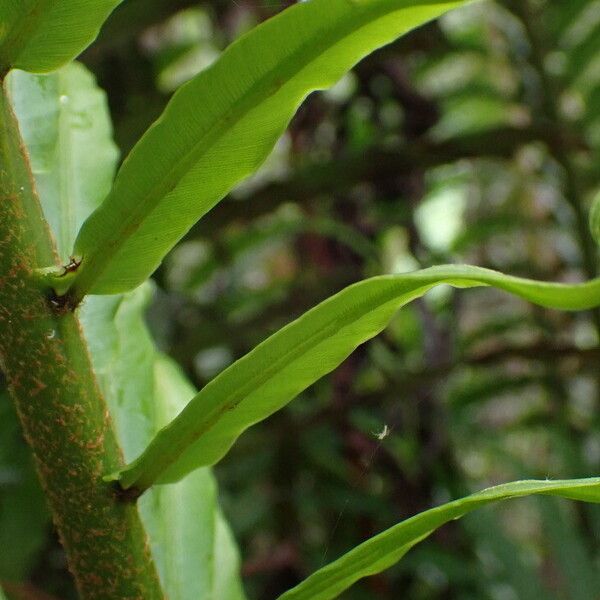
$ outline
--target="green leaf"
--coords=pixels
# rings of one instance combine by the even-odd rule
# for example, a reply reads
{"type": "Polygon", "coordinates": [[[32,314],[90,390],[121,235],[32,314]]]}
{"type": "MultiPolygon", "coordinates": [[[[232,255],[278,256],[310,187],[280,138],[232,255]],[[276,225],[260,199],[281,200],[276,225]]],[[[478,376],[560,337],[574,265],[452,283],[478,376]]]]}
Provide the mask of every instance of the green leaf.
{"type": "Polygon", "coordinates": [[[74,251],[83,261],[70,293],[78,298],[91,294],[111,294],[130,290],[143,282],[156,268],[165,255],[196,221],[209,210],[241,180],[255,171],[266,158],[304,98],[313,91],[330,87],[364,56],[417,26],[465,2],[456,0],[312,0],[297,4],[259,26],[232,45],[219,60],[176,93],[162,116],[149,130],[133,150],[121,168],[112,191],[102,205],[85,223],[78,237],[74,251]]]}
{"type": "MultiPolygon", "coordinates": [[[[194,391],[175,365],[156,351],[144,321],[145,308],[151,296],[150,286],[144,286],[130,294],[112,297],[90,297],[82,308],[82,322],[100,385],[108,401],[126,458],[136,456],[161,427],[178,414],[194,391]]],[[[198,598],[222,598],[226,600],[240,600],[244,597],[238,577],[239,559],[228,528],[219,509],[215,482],[209,469],[200,469],[175,486],[157,486],[139,501],[139,508],[166,595],[173,600],[192,600],[198,598]],[[227,562],[217,562],[219,555],[225,555],[227,562]]]]}
{"type": "MultiPolygon", "coordinates": [[[[109,187],[114,171],[117,154],[111,138],[111,129],[105,98],[84,66],[72,64],[50,75],[33,75],[16,71],[9,76],[10,91],[30,158],[44,211],[57,240],[61,256],[66,257],[80,224],[99,203],[109,187]]],[[[194,391],[176,368],[156,351],[144,321],[144,314],[151,292],[147,285],[130,294],[108,297],[90,297],[81,309],[81,320],[97,379],[109,406],[125,456],[131,459],[139,454],[160,428],[177,415],[194,391]]],[[[215,483],[209,470],[203,468],[179,484],[154,490],[140,501],[140,511],[166,595],[173,600],[194,600],[198,598],[222,598],[226,600],[241,600],[243,596],[238,575],[239,560],[231,536],[218,507],[215,483]]]]}
{"type": "Polygon", "coordinates": [[[600,279],[577,285],[565,285],[539,282],[507,276],[491,270],[466,266],[443,266],[407,274],[376,277],[353,285],[322,303],[269,338],[210,382],[169,426],[162,430],[138,459],[116,476],[125,488],[134,487],[143,490],[155,483],[167,483],[176,481],[199,466],[210,465],[221,459],[244,430],[280,409],[303,390],[340,364],[356,347],[381,332],[399,308],[442,283],[458,287],[492,286],[509,292],[542,306],[570,310],[586,309],[600,305],[600,279]]]}
{"type": "Polygon", "coordinates": [[[111,139],[112,131],[104,92],[97,88],[93,77],[81,64],[73,63],[48,76],[36,76],[20,71],[13,71],[7,79],[7,84],[19,123],[21,134],[28,148],[31,166],[46,218],[54,235],[61,259],[67,263],[78,230],[87,217],[100,203],[111,188],[119,152],[111,139]]]}
{"type": "Polygon", "coordinates": [[[13,68],[34,72],[48,72],[56,69],[73,59],[95,39],[102,24],[110,13],[122,0],[0,0],[0,76],[13,68]]]}
{"type": "Polygon", "coordinates": [[[600,502],[600,478],[557,481],[521,481],[493,487],[467,497],[421,513],[389,529],[358,546],[344,556],[316,572],[299,585],[280,596],[278,600],[327,600],[335,598],[361,578],[381,572],[397,562],[415,545],[427,537],[443,524],[459,518],[476,509],[501,500],[516,498],[532,495],[548,495],[589,502],[600,502]]]}
{"type": "MultiPolygon", "coordinates": [[[[178,600],[208,598],[231,600],[242,600],[244,596],[239,579],[239,556],[229,529],[218,507],[217,487],[209,469],[200,469],[176,486],[163,486],[154,497],[141,499],[140,504],[143,516],[151,510],[156,512],[159,518],[145,519],[158,563],[163,566],[168,597],[178,600]]],[[[161,420],[156,420],[156,427],[167,422],[182,409],[194,390],[174,363],[165,357],[157,356],[155,360],[155,394],[156,410],[162,410],[161,420]]]]}

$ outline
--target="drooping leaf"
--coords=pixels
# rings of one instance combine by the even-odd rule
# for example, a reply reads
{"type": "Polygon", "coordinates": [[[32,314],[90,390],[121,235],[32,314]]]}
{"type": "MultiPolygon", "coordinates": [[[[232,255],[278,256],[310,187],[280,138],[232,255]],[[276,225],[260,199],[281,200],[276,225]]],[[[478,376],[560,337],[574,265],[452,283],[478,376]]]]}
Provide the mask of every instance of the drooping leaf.
{"type": "Polygon", "coordinates": [[[136,487],[143,490],[155,483],[175,482],[196,467],[213,464],[222,458],[243,431],[281,408],[307,387],[340,364],[356,347],[381,332],[399,308],[440,284],[449,284],[456,287],[492,286],[509,292],[542,306],[571,310],[580,310],[600,305],[600,279],[577,285],[560,285],[510,277],[494,271],[468,266],[444,266],[407,274],[376,277],[353,285],[322,303],[269,338],[210,382],[172,423],[160,432],[141,456],[117,476],[125,488],[136,487]]]}
{"type": "Polygon", "coordinates": [[[73,59],[95,39],[102,24],[113,9],[119,4],[122,0],[0,0],[0,75],[13,68],[34,72],[48,72],[56,69],[73,59]]]}
{"type": "Polygon", "coordinates": [[[312,0],[296,4],[253,30],[231,46],[220,59],[177,92],[162,116],[135,147],[121,168],[112,191],[102,205],[85,223],[78,237],[74,251],[83,261],[72,287],[73,296],[80,298],[87,294],[110,294],[130,290],[143,282],[155,269],[165,255],[195,222],[218,202],[234,185],[257,169],[267,156],[304,98],[313,91],[330,87],[361,58],[413,28],[465,2],[458,0],[312,0]]]}
{"type": "Polygon", "coordinates": [[[337,560],[316,572],[299,585],[280,596],[278,600],[329,600],[335,598],[361,578],[378,573],[398,562],[412,547],[427,537],[443,524],[459,518],[476,509],[498,501],[532,495],[543,495],[556,496],[588,502],[600,502],[600,478],[559,481],[521,481],[493,487],[467,497],[421,513],[389,529],[358,546],[337,560]]]}
{"type": "MultiPolygon", "coordinates": [[[[98,204],[110,185],[114,172],[116,157],[105,98],[83,66],[72,64],[50,75],[37,76],[15,71],[10,75],[9,86],[33,169],[45,214],[52,227],[62,257],[66,257],[80,224],[98,204]]],[[[147,286],[127,295],[89,298],[81,309],[81,319],[98,381],[109,406],[125,456],[131,458],[139,454],[159,429],[176,416],[193,391],[179,371],[156,351],[142,316],[151,293],[147,286]]],[[[243,596],[238,576],[238,557],[228,529],[218,508],[215,483],[210,472],[204,469],[177,485],[154,490],[140,501],[140,511],[166,594],[173,600],[194,600],[198,598],[222,598],[226,600],[240,600],[243,596]],[[216,565],[217,556],[227,555],[227,565],[216,565]]]]}

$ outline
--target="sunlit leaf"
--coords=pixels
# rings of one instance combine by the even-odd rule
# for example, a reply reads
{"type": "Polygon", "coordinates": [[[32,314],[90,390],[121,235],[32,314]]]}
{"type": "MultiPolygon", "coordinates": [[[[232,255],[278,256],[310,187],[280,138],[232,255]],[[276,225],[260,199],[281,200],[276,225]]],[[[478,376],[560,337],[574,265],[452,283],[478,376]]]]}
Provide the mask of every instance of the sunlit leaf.
{"type": "Polygon", "coordinates": [[[107,199],[83,226],[73,252],[84,260],[70,291],[77,299],[87,294],[108,294],[126,291],[142,283],[157,267],[165,255],[190,227],[242,179],[254,172],[267,157],[303,99],[313,91],[330,87],[363,57],[415,27],[465,2],[453,0],[312,0],[296,4],[253,30],[235,43],[210,67],[178,91],[162,116],[150,129],[127,158],[107,199]]]}
{"type": "Polygon", "coordinates": [[[156,483],[166,483],[176,481],[197,467],[212,464],[221,459],[244,430],[280,409],[303,390],[336,367],[359,345],[381,332],[399,308],[440,284],[448,284],[458,287],[492,286],[510,292],[542,306],[571,310],[580,310],[600,305],[600,279],[578,285],[564,285],[539,282],[507,276],[490,270],[466,266],[444,266],[407,274],[377,277],[353,285],[327,300],[269,338],[210,382],[188,405],[178,418],[158,434],[144,453],[118,476],[123,486],[145,489],[156,483]]]}

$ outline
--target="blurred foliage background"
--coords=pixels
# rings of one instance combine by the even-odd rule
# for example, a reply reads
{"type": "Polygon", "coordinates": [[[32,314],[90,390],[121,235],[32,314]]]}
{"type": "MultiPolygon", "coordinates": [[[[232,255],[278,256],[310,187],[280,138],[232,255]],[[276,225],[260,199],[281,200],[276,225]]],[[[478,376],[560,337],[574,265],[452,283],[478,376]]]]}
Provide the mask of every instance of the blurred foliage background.
{"type": "MultiPolygon", "coordinates": [[[[600,183],[600,1],[488,0],[455,12],[372,55],[332,90],[310,97],[260,173],[246,182],[192,230],[156,273],[157,297],[148,317],[160,346],[179,361],[198,388],[281,326],[344,286],[370,275],[408,271],[444,262],[469,263],[544,280],[579,281],[596,275],[598,255],[586,225],[590,201],[600,183]]],[[[453,291],[443,287],[403,310],[386,333],[357,350],[342,366],[268,421],[250,430],[217,468],[223,506],[242,549],[244,581],[250,598],[269,600],[360,541],[417,512],[487,485],[519,478],[583,477],[600,472],[599,371],[600,312],[567,314],[538,309],[493,290],[453,291]]],[[[589,600],[600,597],[600,509],[546,498],[515,501],[471,516],[436,533],[390,571],[360,583],[343,597],[353,600],[379,599],[589,600]]],[[[284,7],[286,2],[251,0],[126,0],[106,25],[97,43],[81,57],[108,93],[117,141],[124,155],[159,114],[175,88],[211,63],[234,38],[284,7]]],[[[10,405],[4,397],[0,404],[0,470],[0,582],[17,599],[70,599],[74,593],[10,405]]]]}

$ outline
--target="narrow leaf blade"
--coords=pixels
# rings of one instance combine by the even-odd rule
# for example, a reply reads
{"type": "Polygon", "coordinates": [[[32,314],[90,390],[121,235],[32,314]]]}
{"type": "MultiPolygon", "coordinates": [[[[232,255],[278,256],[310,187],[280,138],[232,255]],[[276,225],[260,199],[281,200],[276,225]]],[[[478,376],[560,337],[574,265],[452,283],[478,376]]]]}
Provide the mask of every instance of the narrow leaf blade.
{"type": "Polygon", "coordinates": [[[73,296],[80,298],[87,294],[109,294],[127,291],[142,283],[156,268],[164,256],[197,220],[208,211],[241,180],[255,171],[266,158],[304,98],[313,91],[329,87],[363,57],[417,26],[465,2],[457,0],[313,0],[297,4],[256,28],[231,46],[217,62],[178,91],[159,120],[154,124],[133,150],[121,168],[112,191],[103,204],[84,225],[73,252],[84,260],[72,289],[73,296]]]}
{"type": "Polygon", "coordinates": [[[494,286],[543,306],[569,310],[580,310],[600,305],[600,278],[585,284],[567,285],[544,283],[507,276],[491,270],[466,266],[444,266],[407,274],[376,277],[353,285],[322,303],[269,338],[210,382],[172,423],[160,432],[141,456],[117,476],[123,486],[145,489],[155,483],[167,483],[176,481],[197,467],[214,464],[222,458],[244,430],[280,409],[310,385],[335,368],[358,346],[381,332],[399,308],[441,283],[459,287],[494,286]]]}
{"type": "Polygon", "coordinates": [[[557,481],[523,481],[506,484],[491,488],[464,498],[421,513],[389,529],[358,546],[344,556],[316,572],[299,585],[280,596],[278,600],[329,600],[336,597],[361,578],[378,573],[398,562],[414,545],[427,537],[443,524],[459,518],[476,509],[498,501],[532,495],[549,495],[590,502],[600,502],[600,478],[557,481]]]}

